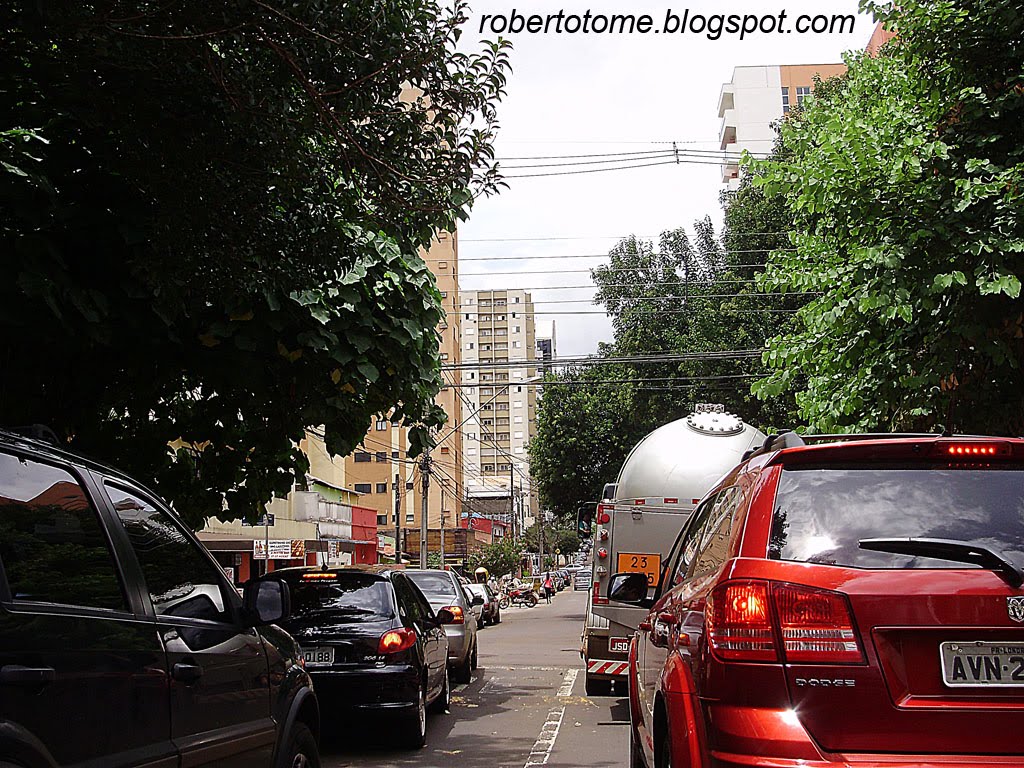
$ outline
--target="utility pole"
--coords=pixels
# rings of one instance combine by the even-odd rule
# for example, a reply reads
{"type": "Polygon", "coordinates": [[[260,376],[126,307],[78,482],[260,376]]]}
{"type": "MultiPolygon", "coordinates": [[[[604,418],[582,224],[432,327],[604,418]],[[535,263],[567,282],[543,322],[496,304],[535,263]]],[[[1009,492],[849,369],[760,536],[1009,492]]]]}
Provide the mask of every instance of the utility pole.
{"type": "Polygon", "coordinates": [[[429,488],[431,469],[431,458],[429,452],[425,452],[420,465],[422,480],[421,516],[420,527],[420,548],[419,557],[421,569],[427,569],[427,552],[428,518],[429,488]]]}
{"type": "Polygon", "coordinates": [[[445,483],[443,479],[439,479],[440,495],[441,502],[440,507],[440,556],[442,569],[445,569],[445,519],[446,515],[445,508],[445,483]]]}
{"type": "Polygon", "coordinates": [[[394,490],[395,495],[394,504],[395,526],[395,563],[400,565],[402,561],[401,556],[400,536],[401,530],[400,526],[401,516],[401,495],[400,473],[395,473],[394,490]]]}
{"type": "Polygon", "coordinates": [[[516,514],[514,496],[514,465],[510,457],[509,472],[509,517],[512,529],[513,539],[516,535],[516,514]]]}
{"type": "Polygon", "coordinates": [[[538,523],[539,525],[539,559],[541,572],[545,571],[545,563],[544,556],[545,550],[544,527],[545,519],[543,510],[542,512],[541,510],[538,523]]]}

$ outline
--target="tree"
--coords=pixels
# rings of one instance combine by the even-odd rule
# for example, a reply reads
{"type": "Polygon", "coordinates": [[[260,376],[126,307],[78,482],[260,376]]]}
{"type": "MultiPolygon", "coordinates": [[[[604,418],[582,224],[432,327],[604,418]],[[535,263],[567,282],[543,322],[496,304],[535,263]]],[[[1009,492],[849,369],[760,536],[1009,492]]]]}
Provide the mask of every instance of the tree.
{"type": "MultiPolygon", "coordinates": [[[[549,523],[544,526],[544,548],[546,554],[553,554],[557,548],[560,554],[566,555],[578,551],[580,544],[579,537],[575,527],[575,519],[563,518],[556,520],[554,524],[549,523]]],[[[540,528],[539,523],[535,523],[526,530],[524,538],[524,545],[525,551],[533,553],[540,553],[540,528]]]]}
{"type": "Polygon", "coordinates": [[[484,547],[470,552],[467,558],[467,573],[471,573],[481,567],[486,568],[492,576],[499,577],[517,572],[520,565],[522,550],[517,541],[509,537],[503,537],[484,547]]]}
{"type": "Polygon", "coordinates": [[[613,482],[627,453],[642,434],[632,419],[632,390],[629,385],[600,383],[602,379],[624,378],[621,367],[609,366],[547,374],[543,395],[538,405],[536,431],[528,446],[531,477],[538,490],[542,507],[549,509],[559,518],[574,520],[580,503],[597,500],[605,483],[613,482]]]}
{"type": "Polygon", "coordinates": [[[46,3],[14,2],[0,8],[0,40],[11,64],[0,75],[0,311],[0,356],[9,374],[0,385],[0,424],[46,423],[74,447],[151,482],[196,527],[212,516],[254,518],[273,494],[284,495],[309,466],[297,446],[307,427],[322,426],[330,452],[344,456],[358,443],[376,413],[409,426],[414,455],[445,417],[432,401],[441,384],[435,328],[442,319],[439,294],[420,254],[436,232],[465,217],[474,196],[495,191],[498,183],[491,146],[507,71],[505,44],[486,44],[480,53],[461,53],[454,47],[466,17],[465,4],[419,0],[279,3],[232,0],[218,3],[105,0],[86,4],[61,0],[46,3]]]}
{"type": "Polygon", "coordinates": [[[756,389],[764,397],[793,389],[802,414],[817,430],[937,429],[1019,435],[1024,428],[1024,309],[1020,301],[1024,220],[1020,215],[1024,185],[1024,20],[1016,5],[999,0],[902,1],[896,6],[865,3],[886,24],[897,29],[899,37],[877,57],[850,55],[848,74],[836,89],[816,95],[800,120],[782,124],[782,138],[790,156],[752,163],[767,194],[785,196],[797,223],[792,250],[775,251],[761,285],[769,289],[806,292],[811,299],[799,313],[800,327],[773,338],[764,359],[774,370],[756,389]]]}

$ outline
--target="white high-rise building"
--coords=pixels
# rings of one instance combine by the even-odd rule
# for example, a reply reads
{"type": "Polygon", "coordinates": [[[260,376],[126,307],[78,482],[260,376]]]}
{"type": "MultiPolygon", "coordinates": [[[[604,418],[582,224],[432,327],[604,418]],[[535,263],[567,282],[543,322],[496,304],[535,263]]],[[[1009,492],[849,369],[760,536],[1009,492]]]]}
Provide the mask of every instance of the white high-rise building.
{"type": "Polygon", "coordinates": [[[772,151],[776,138],[775,124],[812,93],[815,77],[825,80],[845,73],[846,65],[840,64],[744,66],[734,68],[732,80],[722,86],[718,107],[719,116],[722,120],[720,132],[720,149],[728,154],[722,165],[722,181],[731,190],[738,189],[740,178],[739,158],[744,151],[762,156],[772,151]]]}
{"type": "Polygon", "coordinates": [[[526,448],[536,429],[536,387],[530,383],[538,377],[536,335],[534,311],[530,293],[520,290],[463,291],[461,309],[463,377],[464,413],[473,414],[462,429],[466,510],[506,516],[511,512],[517,531],[531,524],[537,512],[535,496],[530,478],[526,448]]]}

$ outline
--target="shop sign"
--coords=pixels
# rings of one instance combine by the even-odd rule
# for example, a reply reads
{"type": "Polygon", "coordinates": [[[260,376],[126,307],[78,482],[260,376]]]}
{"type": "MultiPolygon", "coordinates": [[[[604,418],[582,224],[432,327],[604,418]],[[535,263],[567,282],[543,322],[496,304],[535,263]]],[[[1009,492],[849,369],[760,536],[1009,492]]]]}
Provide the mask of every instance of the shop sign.
{"type": "MultiPolygon", "coordinates": [[[[284,540],[270,539],[269,546],[270,559],[290,559],[293,557],[292,552],[292,540],[284,540]]],[[[267,541],[263,539],[253,539],[253,559],[263,560],[267,559],[267,541]]]]}

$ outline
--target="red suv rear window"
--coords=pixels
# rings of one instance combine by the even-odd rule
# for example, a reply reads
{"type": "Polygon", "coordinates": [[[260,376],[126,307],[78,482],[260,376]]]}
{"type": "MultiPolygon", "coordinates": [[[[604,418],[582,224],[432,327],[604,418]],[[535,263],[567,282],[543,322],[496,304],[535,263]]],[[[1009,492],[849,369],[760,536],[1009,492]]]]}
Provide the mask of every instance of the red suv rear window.
{"type": "Polygon", "coordinates": [[[770,559],[867,568],[971,568],[976,566],[933,558],[862,550],[858,546],[860,539],[913,537],[957,540],[987,546],[1002,552],[1019,567],[1024,566],[1024,467],[1001,465],[983,468],[951,468],[949,464],[902,466],[820,466],[783,469],[777,491],[768,554],[770,559]]]}

